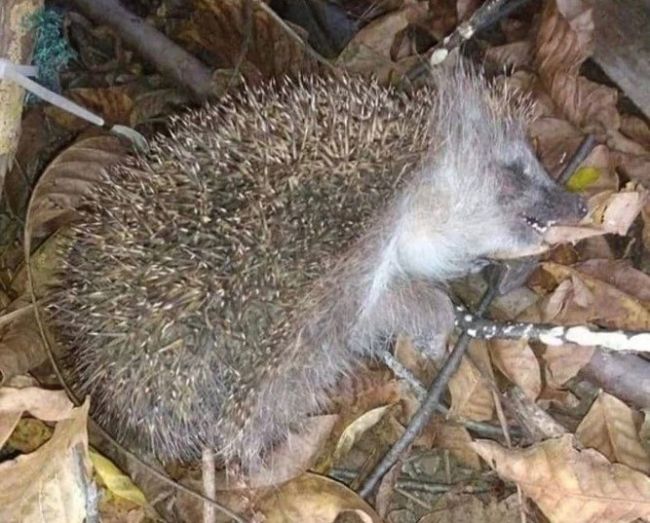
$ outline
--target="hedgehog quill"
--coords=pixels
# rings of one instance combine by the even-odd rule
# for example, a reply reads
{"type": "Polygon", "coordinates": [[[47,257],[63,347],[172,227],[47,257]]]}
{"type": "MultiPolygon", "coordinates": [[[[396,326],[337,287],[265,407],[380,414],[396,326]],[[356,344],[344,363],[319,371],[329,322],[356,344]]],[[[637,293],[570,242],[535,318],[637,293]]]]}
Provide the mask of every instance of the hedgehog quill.
{"type": "Polygon", "coordinates": [[[215,449],[227,464],[236,462],[249,469],[259,466],[270,449],[325,405],[338,380],[365,359],[378,356],[395,334],[432,336],[442,344],[453,327],[453,310],[444,282],[479,267],[485,259],[504,251],[522,251],[542,244],[544,231],[552,222],[574,222],[586,212],[582,200],[552,182],[525,140],[526,108],[509,105],[510,97],[462,63],[438,79],[436,90],[424,89],[410,96],[364,79],[307,78],[246,89],[223,102],[173,118],[165,135],[154,139],[150,152],[109,170],[82,209],[80,221],[73,226],[63,264],[61,285],[48,296],[48,317],[66,353],[64,369],[75,391],[90,395],[94,416],[123,443],[152,451],[162,460],[193,460],[206,448],[215,449]]]}

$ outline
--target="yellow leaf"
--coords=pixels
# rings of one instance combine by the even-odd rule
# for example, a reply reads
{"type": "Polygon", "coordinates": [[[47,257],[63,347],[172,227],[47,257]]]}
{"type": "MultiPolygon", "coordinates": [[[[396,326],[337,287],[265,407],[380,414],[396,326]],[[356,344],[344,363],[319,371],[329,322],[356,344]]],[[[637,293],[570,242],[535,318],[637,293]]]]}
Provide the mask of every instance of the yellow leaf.
{"type": "Polygon", "coordinates": [[[567,189],[573,192],[580,192],[595,183],[600,177],[599,169],[595,167],[585,166],[579,168],[569,179],[566,185],[567,189]]]}
{"type": "Polygon", "coordinates": [[[124,474],[108,459],[92,450],[89,451],[91,460],[97,473],[109,491],[117,497],[128,500],[138,505],[143,507],[148,505],[147,500],[141,490],[134,485],[130,478],[124,474]]]}

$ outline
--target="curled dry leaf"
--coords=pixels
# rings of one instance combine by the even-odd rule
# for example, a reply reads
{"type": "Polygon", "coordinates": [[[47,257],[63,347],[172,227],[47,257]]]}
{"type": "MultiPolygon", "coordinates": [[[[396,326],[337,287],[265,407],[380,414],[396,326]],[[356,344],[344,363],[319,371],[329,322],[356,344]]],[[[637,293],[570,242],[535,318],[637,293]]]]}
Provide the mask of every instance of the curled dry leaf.
{"type": "Polygon", "coordinates": [[[600,453],[591,449],[580,451],[573,447],[574,438],[570,434],[559,438],[548,440],[526,449],[507,449],[492,441],[480,440],[473,443],[473,447],[503,479],[516,482],[522,489],[539,507],[552,523],[575,523],[630,522],[636,518],[650,517],[650,478],[643,474],[624,465],[612,464],[600,453]]]}
{"type": "Polygon", "coordinates": [[[494,363],[504,375],[523,390],[530,399],[536,399],[540,392],[542,387],[540,366],[536,357],[526,339],[520,340],[491,340],[489,343],[491,359],[494,363]]]}
{"type": "Polygon", "coordinates": [[[28,412],[34,417],[48,421],[57,421],[69,417],[72,410],[73,405],[66,395],[64,391],[52,391],[34,387],[16,388],[3,386],[0,390],[0,449],[9,437],[20,420],[24,412],[28,412]]]}
{"type": "Polygon", "coordinates": [[[642,445],[636,428],[641,424],[641,415],[614,396],[601,392],[576,430],[576,438],[586,447],[594,448],[603,454],[611,461],[621,463],[647,474],[650,470],[650,457],[642,445]]]}
{"type": "Polygon", "coordinates": [[[86,430],[88,407],[87,400],[84,405],[69,411],[69,417],[58,422],[51,438],[36,451],[4,462],[0,466],[0,521],[17,522],[43,521],[43,515],[47,514],[46,521],[56,523],[80,523],[86,519],[89,493],[86,487],[90,480],[90,465],[86,430]]]}
{"type": "Polygon", "coordinates": [[[352,512],[364,523],[381,523],[381,519],[372,508],[354,492],[340,483],[326,477],[313,474],[305,474],[271,491],[257,504],[257,509],[265,516],[264,523],[284,523],[290,521],[306,523],[331,523],[352,512]]]}
{"type": "Polygon", "coordinates": [[[581,0],[558,0],[547,2],[543,11],[534,46],[536,66],[543,81],[550,79],[559,72],[569,73],[575,75],[583,61],[590,56],[593,50],[593,33],[594,27],[591,10],[586,8],[581,0]]]}
{"type": "Polygon", "coordinates": [[[334,451],[334,455],[332,461],[336,463],[349,452],[359,438],[369,429],[377,424],[389,410],[392,405],[386,405],[371,410],[363,414],[346,427],[341,435],[334,451]]]}
{"type": "Polygon", "coordinates": [[[591,219],[606,233],[613,233],[621,235],[625,235],[632,224],[641,211],[643,207],[648,199],[648,191],[641,185],[632,183],[628,183],[619,193],[613,193],[610,191],[606,191],[590,199],[589,203],[591,219]]]}

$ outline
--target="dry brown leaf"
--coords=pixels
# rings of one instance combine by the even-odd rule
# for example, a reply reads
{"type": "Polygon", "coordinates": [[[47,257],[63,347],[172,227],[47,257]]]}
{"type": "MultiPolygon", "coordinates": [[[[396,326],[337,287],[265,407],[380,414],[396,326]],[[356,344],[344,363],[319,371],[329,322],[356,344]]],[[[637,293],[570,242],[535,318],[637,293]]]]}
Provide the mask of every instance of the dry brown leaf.
{"type": "Polygon", "coordinates": [[[451,395],[451,412],[456,415],[479,421],[487,420],[492,418],[494,407],[494,402],[491,390],[484,381],[478,369],[471,363],[467,357],[463,357],[459,368],[449,382],[449,388],[451,395]]]}
{"type": "Polygon", "coordinates": [[[650,154],[634,154],[618,151],[613,151],[613,161],[618,169],[631,180],[644,184],[646,187],[650,186],[650,154]]]}
{"type": "Polygon", "coordinates": [[[624,403],[615,397],[604,392],[601,392],[576,430],[576,438],[586,447],[590,447],[599,451],[611,461],[621,463],[645,473],[650,473],[650,457],[642,446],[636,427],[641,424],[641,415],[631,409],[624,403]]]}
{"type": "Polygon", "coordinates": [[[468,431],[464,426],[443,420],[440,418],[435,418],[435,425],[436,429],[434,445],[439,448],[447,449],[455,457],[461,462],[476,470],[480,470],[480,461],[478,456],[474,450],[470,446],[472,439],[468,431]]]}
{"type": "Polygon", "coordinates": [[[0,385],[13,376],[23,374],[44,362],[47,357],[43,345],[31,304],[27,305],[25,299],[18,299],[11,304],[0,318],[0,385]]]}
{"type": "Polygon", "coordinates": [[[526,449],[507,449],[492,441],[480,440],[473,443],[473,447],[503,479],[516,482],[522,489],[539,507],[552,523],[617,523],[629,522],[638,517],[650,517],[650,478],[624,465],[612,464],[600,453],[591,449],[579,451],[573,448],[573,435],[566,435],[561,437],[545,441],[526,449]]]}
{"type": "Polygon", "coordinates": [[[569,120],[573,124],[588,132],[600,135],[606,134],[612,130],[616,130],[620,125],[620,117],[616,106],[619,93],[614,89],[591,81],[582,77],[577,77],[567,73],[556,73],[544,83],[551,97],[559,110],[561,115],[569,120]]]}
{"type": "Polygon", "coordinates": [[[83,197],[91,192],[101,170],[121,160],[124,156],[124,146],[117,138],[110,136],[96,136],[84,139],[72,145],[57,156],[49,165],[42,175],[33,192],[27,217],[26,235],[38,235],[55,230],[63,223],[67,223],[74,214],[74,210],[80,203],[83,197]],[[50,230],[46,230],[52,223],[56,225],[50,230]]]}
{"type": "Polygon", "coordinates": [[[553,276],[558,284],[569,279],[574,289],[575,282],[580,281],[590,292],[593,298],[586,308],[577,304],[572,293],[566,293],[562,307],[549,309],[548,304],[554,300],[553,294],[545,298],[541,304],[544,312],[543,321],[551,321],[565,325],[574,324],[592,323],[611,328],[618,328],[634,330],[650,330],[650,311],[636,298],[602,281],[582,273],[572,268],[549,262],[542,263],[543,271],[553,276]]]}
{"type": "Polygon", "coordinates": [[[611,285],[643,302],[647,302],[648,307],[650,307],[650,275],[634,268],[630,260],[589,259],[574,266],[576,270],[611,285]]]}
{"type": "Polygon", "coordinates": [[[525,40],[492,47],[486,49],[485,59],[499,66],[518,67],[526,66],[530,64],[532,57],[532,47],[529,41],[525,40]]]}
{"type": "Polygon", "coordinates": [[[583,61],[590,56],[593,50],[593,34],[594,26],[590,9],[586,9],[583,3],[579,0],[557,0],[547,2],[541,16],[540,24],[535,41],[535,60],[541,77],[546,80],[559,72],[577,74],[579,68],[583,61]]]}
{"type": "MultiPolygon", "coordinates": [[[[128,125],[132,124],[130,116],[134,106],[134,102],[129,91],[133,89],[127,85],[102,88],[76,88],[66,91],[66,96],[83,107],[110,122],[128,125]]],[[[89,126],[88,122],[77,117],[71,113],[54,106],[50,106],[45,110],[46,114],[64,128],[74,131],[79,131],[89,126]]]]}
{"type": "Polygon", "coordinates": [[[337,65],[349,71],[359,73],[370,73],[381,81],[386,81],[401,71],[402,66],[392,60],[391,51],[395,36],[406,28],[410,24],[426,17],[426,8],[419,3],[408,4],[400,10],[394,11],[372,21],[358,32],[350,41],[337,59],[337,65]]]}
{"type": "MultiPolygon", "coordinates": [[[[193,0],[193,13],[179,37],[191,46],[199,47],[211,54],[218,68],[236,68],[239,64],[239,71],[251,81],[294,74],[315,69],[316,62],[305,50],[305,45],[290,36],[285,29],[255,2],[244,0],[193,0]],[[249,7],[253,10],[249,27],[247,13],[249,7]]],[[[303,30],[295,26],[290,26],[295,32],[304,36],[303,30]]]]}
{"type": "Polygon", "coordinates": [[[338,420],[338,415],[332,414],[311,417],[304,425],[299,433],[291,432],[285,441],[271,452],[265,461],[265,465],[256,470],[253,474],[246,478],[248,488],[257,488],[275,486],[297,477],[313,465],[326,442],[334,426],[338,420]]]}
{"type": "Polygon", "coordinates": [[[6,387],[0,388],[0,449],[13,432],[24,413],[28,412],[35,417],[47,421],[57,421],[68,418],[71,414],[73,406],[64,391],[53,391],[35,387],[28,386],[23,388],[6,387]]]}
{"type": "Polygon", "coordinates": [[[516,494],[499,502],[492,499],[486,504],[476,496],[464,494],[449,493],[442,496],[436,503],[436,509],[419,520],[417,523],[519,523],[521,519],[519,501],[516,494]]]}
{"type": "Polygon", "coordinates": [[[359,517],[359,521],[366,523],[381,523],[381,519],[372,508],[354,492],[340,483],[326,477],[313,474],[305,474],[277,488],[273,489],[257,504],[257,509],[265,516],[264,523],[283,523],[290,522],[313,523],[329,523],[342,520],[336,518],[345,517],[345,513],[353,513],[359,517]]]}
{"type": "Polygon", "coordinates": [[[590,218],[595,223],[606,233],[613,233],[621,235],[625,235],[632,224],[639,214],[648,199],[648,192],[643,186],[629,182],[622,190],[617,193],[610,191],[605,191],[591,198],[588,203],[590,210],[590,218]]]}
{"type": "Polygon", "coordinates": [[[593,355],[594,347],[589,347],[573,345],[560,345],[558,346],[547,346],[543,355],[546,365],[546,382],[551,386],[555,388],[560,388],[570,379],[577,375],[581,368],[585,366],[591,359],[593,355]]]}
{"type": "Polygon", "coordinates": [[[578,147],[583,138],[583,133],[576,127],[565,120],[549,116],[539,118],[532,122],[529,131],[537,152],[543,164],[550,173],[558,173],[578,147]]]}
{"type": "Polygon", "coordinates": [[[536,399],[540,392],[542,387],[540,366],[535,355],[526,340],[492,340],[489,342],[490,354],[494,363],[505,376],[520,387],[530,399],[536,399]]]}
{"type": "MultiPolygon", "coordinates": [[[[83,406],[70,410],[68,418],[58,422],[51,438],[36,451],[5,462],[0,464],[0,521],[22,523],[45,521],[42,516],[46,514],[46,521],[54,523],[81,523],[86,516],[87,497],[89,494],[84,487],[90,480],[89,475],[90,467],[86,429],[88,406],[87,401],[83,406]]],[[[32,393],[38,395],[43,393],[32,393]]]]}
{"type": "Polygon", "coordinates": [[[641,118],[631,115],[621,115],[621,125],[620,130],[624,135],[638,143],[646,149],[650,150],[650,127],[646,121],[641,118]]]}

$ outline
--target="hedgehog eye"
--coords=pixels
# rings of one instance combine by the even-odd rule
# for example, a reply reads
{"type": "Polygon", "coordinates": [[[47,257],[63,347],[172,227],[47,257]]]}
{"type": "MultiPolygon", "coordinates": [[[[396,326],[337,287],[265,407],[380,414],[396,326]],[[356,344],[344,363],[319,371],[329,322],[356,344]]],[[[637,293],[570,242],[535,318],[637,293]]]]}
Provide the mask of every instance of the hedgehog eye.
{"type": "Polygon", "coordinates": [[[505,168],[513,173],[518,176],[529,176],[529,171],[527,167],[523,161],[516,159],[518,160],[513,160],[506,163],[504,165],[505,168]]]}

